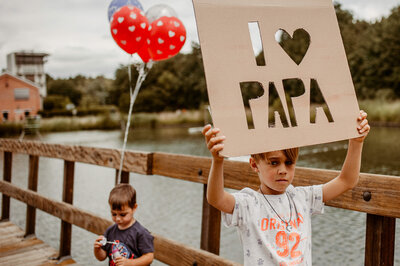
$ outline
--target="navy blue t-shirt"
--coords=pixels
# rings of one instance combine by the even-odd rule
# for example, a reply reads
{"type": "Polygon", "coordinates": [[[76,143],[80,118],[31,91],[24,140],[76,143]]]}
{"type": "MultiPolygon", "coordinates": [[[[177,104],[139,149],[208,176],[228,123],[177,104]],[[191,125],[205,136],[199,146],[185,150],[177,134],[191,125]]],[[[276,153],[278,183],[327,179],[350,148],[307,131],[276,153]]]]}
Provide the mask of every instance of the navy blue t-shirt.
{"type": "MultiPolygon", "coordinates": [[[[118,242],[117,246],[121,255],[129,259],[141,257],[143,254],[150,253],[154,252],[153,237],[146,228],[141,225],[137,220],[133,225],[126,229],[122,230],[118,229],[117,223],[109,227],[104,234],[108,241],[113,241],[118,242]]],[[[107,253],[109,260],[109,265],[114,265],[111,256],[112,252],[113,244],[107,244],[102,247],[107,253]]]]}

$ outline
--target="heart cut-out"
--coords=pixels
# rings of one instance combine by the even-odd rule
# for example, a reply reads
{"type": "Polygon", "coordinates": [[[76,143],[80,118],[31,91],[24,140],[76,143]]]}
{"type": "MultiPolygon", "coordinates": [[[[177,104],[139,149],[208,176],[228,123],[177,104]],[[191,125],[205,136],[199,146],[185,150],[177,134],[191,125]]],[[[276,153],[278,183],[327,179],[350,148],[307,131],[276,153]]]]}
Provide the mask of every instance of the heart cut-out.
{"type": "Polygon", "coordinates": [[[282,48],[297,65],[299,65],[303,59],[307,52],[310,44],[310,36],[308,32],[301,28],[294,30],[293,37],[288,34],[285,30],[281,29],[276,34],[280,34],[280,38],[278,42],[282,48]]]}

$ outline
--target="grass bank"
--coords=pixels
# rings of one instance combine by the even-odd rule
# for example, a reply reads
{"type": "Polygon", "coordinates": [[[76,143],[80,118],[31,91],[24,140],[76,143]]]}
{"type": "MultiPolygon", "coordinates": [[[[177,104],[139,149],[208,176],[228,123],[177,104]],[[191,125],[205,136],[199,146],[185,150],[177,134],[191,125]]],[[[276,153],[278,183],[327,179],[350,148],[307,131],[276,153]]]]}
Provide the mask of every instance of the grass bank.
{"type": "MultiPolygon", "coordinates": [[[[40,121],[40,132],[58,132],[67,131],[90,130],[108,130],[124,128],[126,124],[127,114],[121,115],[117,113],[103,115],[78,117],[64,117],[42,118],[40,121]]],[[[178,126],[200,126],[204,125],[203,111],[195,110],[188,111],[181,111],[157,113],[134,113],[131,122],[131,127],[141,128],[142,127],[152,128],[178,126]]],[[[4,137],[20,135],[25,125],[23,122],[5,122],[0,124],[0,137],[4,137]]]]}
{"type": "MultiPolygon", "coordinates": [[[[64,117],[42,118],[40,122],[40,132],[57,132],[66,131],[89,130],[107,130],[124,128],[126,124],[127,115],[122,115],[123,118],[117,113],[103,115],[79,117],[64,117]]],[[[206,110],[189,110],[182,111],[155,113],[134,113],[132,119],[131,126],[138,128],[142,127],[153,128],[161,127],[184,126],[188,127],[193,126],[200,126],[204,125],[204,120],[210,121],[210,118],[206,110]]],[[[394,101],[370,100],[359,101],[360,108],[364,110],[368,113],[368,118],[371,124],[382,126],[400,126],[400,100],[394,101]]],[[[22,122],[6,122],[0,124],[0,137],[20,135],[25,125],[22,122]]]]}
{"type": "Polygon", "coordinates": [[[368,113],[368,120],[373,123],[380,125],[387,125],[400,126],[400,100],[394,101],[372,100],[364,100],[359,102],[360,108],[368,113]]]}

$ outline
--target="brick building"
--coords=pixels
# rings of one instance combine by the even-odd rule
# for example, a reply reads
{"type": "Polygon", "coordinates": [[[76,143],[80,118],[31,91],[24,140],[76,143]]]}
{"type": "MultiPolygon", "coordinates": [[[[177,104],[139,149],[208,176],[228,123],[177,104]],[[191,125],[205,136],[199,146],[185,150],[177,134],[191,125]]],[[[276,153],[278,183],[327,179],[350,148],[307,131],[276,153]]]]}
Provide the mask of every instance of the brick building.
{"type": "Polygon", "coordinates": [[[7,72],[15,76],[21,77],[29,80],[35,83],[39,88],[39,92],[42,98],[46,97],[47,93],[46,82],[46,75],[44,69],[44,65],[47,61],[49,54],[45,53],[41,53],[30,51],[21,51],[17,52],[14,52],[7,55],[7,72]]]}
{"type": "Polygon", "coordinates": [[[9,121],[16,121],[23,120],[27,117],[36,115],[41,108],[41,102],[40,87],[35,83],[27,79],[13,75],[7,72],[0,74],[0,122],[9,121]]]}

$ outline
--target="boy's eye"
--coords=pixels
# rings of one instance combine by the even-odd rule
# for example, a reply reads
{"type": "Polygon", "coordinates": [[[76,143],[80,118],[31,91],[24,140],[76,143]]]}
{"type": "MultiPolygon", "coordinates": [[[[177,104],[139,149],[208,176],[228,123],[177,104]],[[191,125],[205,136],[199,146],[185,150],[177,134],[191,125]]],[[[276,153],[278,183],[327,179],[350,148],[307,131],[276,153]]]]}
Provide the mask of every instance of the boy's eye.
{"type": "Polygon", "coordinates": [[[286,161],[285,164],[288,165],[292,165],[294,163],[291,161],[286,161]]]}
{"type": "Polygon", "coordinates": [[[116,213],[112,213],[112,216],[116,217],[114,216],[118,215],[116,213]]]}
{"type": "Polygon", "coordinates": [[[127,215],[124,213],[119,215],[122,217],[125,217],[127,215]]]}
{"type": "Polygon", "coordinates": [[[277,161],[271,161],[271,163],[270,161],[271,165],[278,165],[279,162],[277,161]]]}

